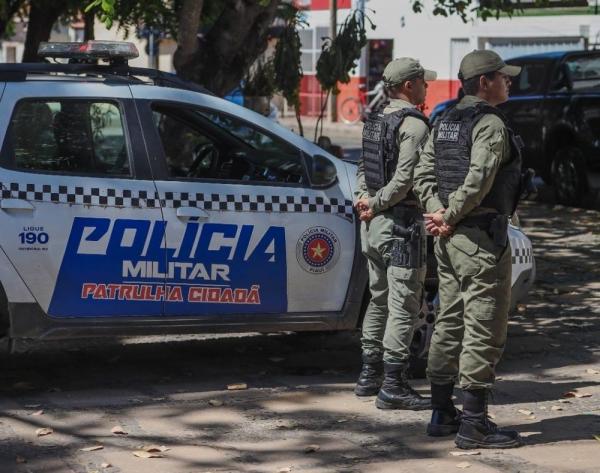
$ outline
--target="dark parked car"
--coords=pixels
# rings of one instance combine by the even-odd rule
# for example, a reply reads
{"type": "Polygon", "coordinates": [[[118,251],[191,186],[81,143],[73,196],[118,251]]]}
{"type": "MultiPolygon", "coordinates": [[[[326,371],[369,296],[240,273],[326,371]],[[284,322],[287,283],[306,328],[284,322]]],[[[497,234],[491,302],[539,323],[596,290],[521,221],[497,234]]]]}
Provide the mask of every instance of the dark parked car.
{"type": "MultiPolygon", "coordinates": [[[[580,205],[594,199],[600,187],[600,51],[573,51],[547,53],[518,57],[506,62],[523,68],[521,74],[513,80],[510,100],[500,107],[508,117],[515,131],[524,139],[524,167],[533,168],[546,182],[554,185],[558,202],[567,205],[580,205]]],[[[435,106],[431,116],[433,123],[442,112],[457,100],[451,100],[435,106]]]]}

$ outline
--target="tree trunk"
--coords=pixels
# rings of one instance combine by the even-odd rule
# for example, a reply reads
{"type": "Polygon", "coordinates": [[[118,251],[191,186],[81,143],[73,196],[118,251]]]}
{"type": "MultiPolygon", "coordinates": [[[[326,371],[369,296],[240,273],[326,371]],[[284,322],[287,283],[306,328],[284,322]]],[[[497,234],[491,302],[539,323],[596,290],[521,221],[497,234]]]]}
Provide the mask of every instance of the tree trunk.
{"type": "Polygon", "coordinates": [[[186,4],[198,3],[193,0],[184,0],[181,16],[178,41],[179,45],[174,63],[177,73],[184,78],[201,84],[221,97],[238,86],[252,64],[267,49],[267,32],[272,23],[281,0],[271,0],[267,6],[261,6],[261,0],[226,0],[226,5],[220,16],[205,37],[201,39],[197,38],[198,29],[193,26],[189,20],[194,12],[190,5],[186,14],[186,4]]]}
{"type": "Polygon", "coordinates": [[[199,48],[199,40],[198,36],[201,22],[201,15],[203,7],[203,0],[183,0],[179,16],[178,27],[178,45],[174,55],[173,61],[174,67],[183,76],[193,81],[192,77],[186,77],[185,71],[192,69],[192,65],[199,48]]]}
{"type": "Polygon", "coordinates": [[[93,40],[95,39],[94,23],[95,21],[95,14],[93,10],[92,10],[84,14],[84,41],[93,40]]]}
{"type": "Polygon", "coordinates": [[[39,62],[41,61],[37,53],[40,42],[49,40],[53,26],[66,8],[63,2],[58,2],[38,0],[31,2],[24,50],[22,62],[39,62]]]}

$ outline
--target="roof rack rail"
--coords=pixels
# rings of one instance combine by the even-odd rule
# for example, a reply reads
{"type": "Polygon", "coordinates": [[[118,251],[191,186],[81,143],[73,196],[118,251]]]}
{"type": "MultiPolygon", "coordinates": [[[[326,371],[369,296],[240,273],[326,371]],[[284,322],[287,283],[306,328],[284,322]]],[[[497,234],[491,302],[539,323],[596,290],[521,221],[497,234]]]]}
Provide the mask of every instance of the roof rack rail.
{"type": "Polygon", "coordinates": [[[35,63],[5,64],[0,64],[0,81],[9,82],[25,81],[30,74],[57,74],[55,73],[93,76],[136,84],[145,83],[137,77],[144,77],[150,80],[157,86],[168,87],[192,91],[210,95],[214,94],[198,84],[183,79],[174,74],[153,69],[135,67],[131,67],[125,64],[109,65],[87,64],[35,63]]]}

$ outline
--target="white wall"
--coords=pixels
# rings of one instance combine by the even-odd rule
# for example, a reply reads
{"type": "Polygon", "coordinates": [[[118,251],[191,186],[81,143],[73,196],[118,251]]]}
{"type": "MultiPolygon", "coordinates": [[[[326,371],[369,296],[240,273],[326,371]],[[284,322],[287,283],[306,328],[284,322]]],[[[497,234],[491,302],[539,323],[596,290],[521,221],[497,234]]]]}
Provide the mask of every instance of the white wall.
{"type": "MultiPolygon", "coordinates": [[[[426,0],[424,11],[418,14],[414,13],[409,0],[366,0],[367,13],[376,25],[376,31],[368,30],[368,38],[373,39],[394,39],[394,57],[408,56],[420,59],[425,67],[437,71],[440,79],[456,79],[457,62],[462,55],[472,49],[488,47],[494,43],[493,39],[505,38],[518,42],[519,39],[527,39],[522,48],[510,45],[502,50],[506,55],[537,51],[580,48],[576,43],[580,37],[585,36],[592,43],[600,43],[600,16],[588,15],[538,16],[489,19],[485,22],[473,17],[465,24],[456,16],[449,18],[435,16],[431,13],[433,0],[426,0]],[[452,43],[452,39],[463,40],[452,43]],[[535,38],[543,39],[536,42],[535,38]]],[[[325,26],[329,24],[329,11],[317,11],[306,14],[311,26],[325,26]]],[[[341,10],[338,14],[338,25],[343,22],[349,10],[341,10]]]]}

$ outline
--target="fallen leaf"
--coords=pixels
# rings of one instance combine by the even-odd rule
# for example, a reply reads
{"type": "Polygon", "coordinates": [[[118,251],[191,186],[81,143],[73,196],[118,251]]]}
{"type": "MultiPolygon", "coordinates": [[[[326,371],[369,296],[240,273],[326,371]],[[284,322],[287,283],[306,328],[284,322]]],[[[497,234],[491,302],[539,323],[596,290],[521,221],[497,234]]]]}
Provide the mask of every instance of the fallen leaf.
{"type": "Polygon", "coordinates": [[[304,448],[304,452],[306,453],[310,453],[317,452],[320,450],[320,446],[315,444],[311,445],[309,445],[304,448]]]}
{"type": "Polygon", "coordinates": [[[248,387],[246,383],[235,383],[227,385],[227,389],[230,390],[244,390],[248,388],[248,387]]]}
{"type": "Polygon", "coordinates": [[[38,437],[49,435],[53,433],[53,429],[51,428],[38,428],[35,432],[38,437]]]}
{"type": "Polygon", "coordinates": [[[472,456],[479,455],[482,453],[478,451],[452,451],[451,450],[450,455],[458,457],[461,456],[472,456]]]}
{"type": "Polygon", "coordinates": [[[527,311],[527,307],[523,304],[518,304],[517,307],[517,311],[520,313],[525,313],[527,311]]]}
{"type": "Polygon", "coordinates": [[[164,455],[154,452],[149,452],[142,450],[138,450],[132,452],[134,456],[138,457],[139,458],[164,458],[164,455]]]}
{"type": "Polygon", "coordinates": [[[594,439],[598,441],[599,443],[600,441],[600,435],[594,435],[594,437],[593,435],[594,439]]]}
{"type": "Polygon", "coordinates": [[[104,448],[102,445],[94,445],[96,446],[85,447],[80,449],[80,451],[86,452],[90,452],[94,451],[101,450],[104,448]]]}
{"type": "Polygon", "coordinates": [[[468,468],[472,465],[468,462],[461,462],[456,465],[457,468],[464,469],[468,468]]]}
{"type": "Polygon", "coordinates": [[[347,419],[341,419],[337,420],[337,423],[343,423],[347,422],[347,419]]]}
{"type": "Polygon", "coordinates": [[[116,435],[128,435],[128,433],[124,430],[122,426],[118,425],[111,429],[111,432],[116,435]]]}
{"type": "Polygon", "coordinates": [[[150,445],[148,446],[143,446],[142,449],[143,450],[150,453],[154,453],[165,452],[171,449],[165,446],[150,445]]]}
{"type": "Polygon", "coordinates": [[[556,348],[561,347],[561,345],[556,343],[551,343],[550,346],[556,348]]]}
{"type": "Polygon", "coordinates": [[[497,381],[499,381],[503,380],[503,377],[502,376],[498,376],[494,379],[497,381]]]}
{"type": "Polygon", "coordinates": [[[576,396],[574,391],[569,391],[562,394],[563,399],[564,398],[572,398],[576,397],[576,396]]]}
{"type": "Polygon", "coordinates": [[[595,369],[587,369],[586,372],[588,374],[600,374],[600,371],[599,371],[595,369]]]}
{"type": "Polygon", "coordinates": [[[27,462],[27,460],[25,458],[18,455],[17,455],[15,460],[17,464],[23,464],[27,462]]]}
{"type": "Polygon", "coordinates": [[[44,411],[43,410],[39,410],[37,411],[32,413],[29,415],[35,416],[39,416],[44,414],[44,411]]]}
{"type": "Polygon", "coordinates": [[[533,412],[529,410],[521,409],[520,408],[517,412],[526,416],[529,416],[533,414],[533,412]]]}
{"type": "Polygon", "coordinates": [[[537,431],[535,432],[521,432],[520,435],[521,437],[526,438],[535,435],[540,435],[543,433],[538,431],[537,431]]]}
{"type": "Polygon", "coordinates": [[[102,467],[100,468],[106,469],[111,467],[112,465],[109,463],[108,463],[105,462],[100,465],[102,467]]]}
{"type": "Polygon", "coordinates": [[[570,404],[572,402],[566,399],[560,399],[558,402],[566,404],[570,404]]]}
{"type": "Polygon", "coordinates": [[[563,407],[555,405],[553,406],[551,406],[551,410],[554,411],[562,411],[563,409],[563,407]]]}
{"type": "Polygon", "coordinates": [[[281,357],[270,357],[269,360],[275,363],[277,363],[281,362],[285,360],[285,358],[281,357]]]}
{"type": "Polygon", "coordinates": [[[208,401],[209,405],[213,406],[214,407],[219,407],[224,405],[224,402],[220,400],[212,399],[208,401]]]}

